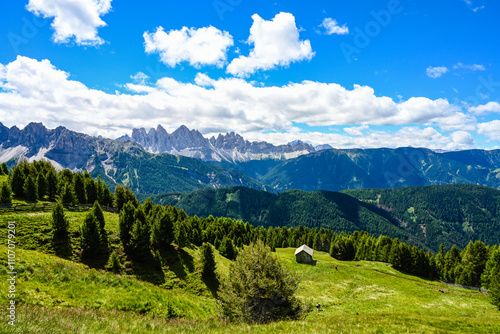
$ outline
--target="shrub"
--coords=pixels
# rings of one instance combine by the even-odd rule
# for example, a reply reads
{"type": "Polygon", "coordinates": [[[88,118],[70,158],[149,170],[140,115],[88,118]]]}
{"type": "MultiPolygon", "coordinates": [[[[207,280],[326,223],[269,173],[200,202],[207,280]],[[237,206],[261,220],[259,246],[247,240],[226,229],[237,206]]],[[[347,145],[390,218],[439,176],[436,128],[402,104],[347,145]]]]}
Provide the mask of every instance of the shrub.
{"type": "Polygon", "coordinates": [[[252,323],[260,323],[287,318],[294,318],[300,315],[304,308],[294,295],[298,287],[298,281],[260,239],[243,250],[230,267],[230,275],[223,282],[218,297],[221,310],[223,315],[232,321],[242,321],[252,323]]]}

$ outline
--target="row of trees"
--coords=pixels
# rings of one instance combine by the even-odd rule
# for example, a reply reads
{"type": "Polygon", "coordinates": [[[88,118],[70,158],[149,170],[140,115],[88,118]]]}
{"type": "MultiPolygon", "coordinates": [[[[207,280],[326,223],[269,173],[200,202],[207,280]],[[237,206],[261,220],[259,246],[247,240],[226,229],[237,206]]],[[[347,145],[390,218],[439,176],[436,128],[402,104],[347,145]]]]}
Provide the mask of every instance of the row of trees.
{"type": "MultiPolygon", "coordinates": [[[[330,243],[330,256],[340,260],[365,260],[386,262],[392,264],[394,268],[408,273],[426,278],[443,280],[447,282],[470,286],[490,288],[498,282],[494,281],[500,276],[500,248],[496,246],[487,246],[482,241],[470,242],[461,252],[455,244],[446,252],[442,244],[439,253],[434,256],[430,251],[426,252],[415,246],[411,246],[397,239],[391,239],[385,236],[374,237],[365,232],[356,232],[352,234],[341,234],[333,236],[330,243]]],[[[316,249],[321,251],[316,244],[311,246],[316,249]]]]}
{"type": "Polygon", "coordinates": [[[66,169],[57,172],[50,162],[43,160],[31,162],[21,161],[9,172],[6,163],[0,165],[0,171],[5,170],[5,174],[10,176],[5,183],[4,181],[0,188],[0,203],[5,204],[11,204],[13,197],[31,202],[42,201],[59,201],[65,204],[92,204],[97,201],[100,205],[114,208],[121,210],[124,204],[130,201],[136,206],[139,204],[135,195],[130,188],[119,185],[115,188],[115,193],[111,192],[105,183],[101,181],[100,175],[95,181],[87,171],[80,173],[76,173],[66,169]]]}

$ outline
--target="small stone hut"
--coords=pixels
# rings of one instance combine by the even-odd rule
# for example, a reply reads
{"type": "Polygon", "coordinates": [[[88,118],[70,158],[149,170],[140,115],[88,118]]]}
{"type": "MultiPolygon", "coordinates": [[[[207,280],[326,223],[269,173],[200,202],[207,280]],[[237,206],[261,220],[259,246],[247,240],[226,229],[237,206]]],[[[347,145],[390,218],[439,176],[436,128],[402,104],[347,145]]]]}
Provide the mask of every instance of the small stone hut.
{"type": "Polygon", "coordinates": [[[312,259],[313,253],[313,249],[312,249],[305,244],[296,249],[295,254],[297,263],[301,263],[315,265],[316,261],[312,259]]]}

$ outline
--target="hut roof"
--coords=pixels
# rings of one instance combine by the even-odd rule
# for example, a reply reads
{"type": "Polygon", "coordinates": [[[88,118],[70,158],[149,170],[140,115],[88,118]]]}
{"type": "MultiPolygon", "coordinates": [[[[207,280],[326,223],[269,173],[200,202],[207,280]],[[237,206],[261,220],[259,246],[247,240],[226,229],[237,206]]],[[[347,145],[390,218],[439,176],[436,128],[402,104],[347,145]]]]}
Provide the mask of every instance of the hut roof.
{"type": "Polygon", "coordinates": [[[303,251],[304,251],[310,255],[311,256],[313,256],[313,249],[312,249],[305,244],[296,249],[294,256],[303,251]]]}

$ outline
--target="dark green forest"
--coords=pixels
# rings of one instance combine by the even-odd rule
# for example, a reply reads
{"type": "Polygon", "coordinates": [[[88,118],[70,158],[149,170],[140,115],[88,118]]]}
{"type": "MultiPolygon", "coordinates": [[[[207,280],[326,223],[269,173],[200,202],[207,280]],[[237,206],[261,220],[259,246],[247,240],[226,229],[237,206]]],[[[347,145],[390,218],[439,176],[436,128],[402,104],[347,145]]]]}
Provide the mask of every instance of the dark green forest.
{"type": "Polygon", "coordinates": [[[255,225],[279,227],[283,226],[292,227],[327,228],[339,233],[363,230],[375,235],[383,234],[395,238],[438,252],[440,243],[449,248],[455,244],[464,249],[470,240],[480,240],[488,244],[497,244],[500,239],[500,191],[488,187],[472,185],[444,185],[438,186],[413,187],[386,189],[350,190],[342,192],[288,190],[277,194],[240,187],[212,190],[201,190],[188,194],[177,193],[152,196],[152,202],[173,205],[184,210],[191,215],[225,217],[247,221],[255,225]]]}

